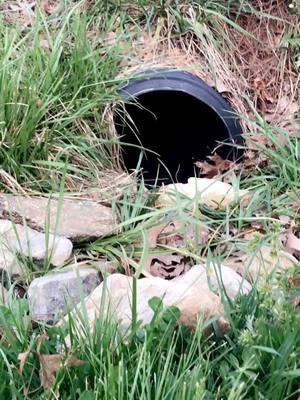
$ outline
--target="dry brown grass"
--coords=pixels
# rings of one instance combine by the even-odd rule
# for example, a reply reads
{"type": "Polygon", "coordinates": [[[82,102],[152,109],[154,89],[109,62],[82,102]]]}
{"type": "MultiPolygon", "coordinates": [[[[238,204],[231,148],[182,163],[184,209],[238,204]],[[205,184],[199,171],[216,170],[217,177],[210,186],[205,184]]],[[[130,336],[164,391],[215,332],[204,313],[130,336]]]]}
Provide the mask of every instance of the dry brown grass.
{"type": "Polygon", "coordinates": [[[251,3],[257,14],[240,15],[237,21],[250,35],[244,35],[224,23],[224,33],[230,37],[233,44],[237,50],[234,55],[236,62],[240,66],[246,87],[255,108],[272,124],[294,132],[297,128],[293,123],[299,111],[299,103],[300,99],[299,88],[300,77],[299,72],[295,70],[286,41],[287,36],[292,35],[299,27],[299,16],[290,13],[287,6],[287,2],[280,0],[273,1],[269,0],[256,0],[251,3]]]}
{"type": "Polygon", "coordinates": [[[142,34],[132,45],[130,58],[124,59],[122,77],[131,76],[149,68],[160,67],[184,70],[195,74],[212,86],[230,102],[234,109],[242,118],[242,124],[244,131],[255,131],[255,124],[249,122],[254,119],[254,109],[268,122],[277,127],[284,128],[295,134],[300,128],[295,122],[299,112],[299,84],[300,76],[294,67],[286,43],[286,37],[296,31],[299,24],[299,17],[290,13],[286,2],[279,0],[257,0],[250,2],[253,8],[251,13],[247,14],[243,13],[233,18],[235,26],[226,23],[223,19],[216,17],[212,23],[198,23],[195,12],[192,8],[185,7],[182,11],[191,28],[191,32],[183,35],[173,34],[174,22],[172,15],[168,15],[165,19],[158,19],[155,30],[142,34]]]}

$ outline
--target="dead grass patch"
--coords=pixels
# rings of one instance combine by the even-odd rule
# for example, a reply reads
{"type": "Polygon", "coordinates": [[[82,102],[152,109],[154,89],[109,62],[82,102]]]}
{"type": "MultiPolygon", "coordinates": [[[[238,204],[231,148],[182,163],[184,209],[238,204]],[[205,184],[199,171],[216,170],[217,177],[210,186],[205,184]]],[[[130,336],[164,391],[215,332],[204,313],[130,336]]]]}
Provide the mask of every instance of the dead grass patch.
{"type": "Polygon", "coordinates": [[[264,116],[266,120],[274,125],[288,130],[294,133],[300,128],[294,123],[299,115],[299,89],[300,75],[293,64],[287,41],[288,37],[293,35],[299,28],[299,16],[291,13],[288,7],[288,2],[280,0],[272,0],[266,1],[256,0],[252,2],[253,12],[248,14],[241,14],[236,21],[250,34],[245,35],[226,24],[223,24],[224,32],[231,40],[234,46],[238,51],[234,52],[234,57],[241,70],[247,90],[255,108],[264,116]]]}
{"type": "Polygon", "coordinates": [[[277,127],[285,129],[295,134],[300,130],[296,121],[299,117],[299,84],[300,76],[291,58],[290,50],[287,43],[287,37],[292,36],[299,28],[299,16],[291,13],[288,2],[280,0],[256,0],[252,2],[248,13],[242,12],[232,17],[234,22],[231,24],[216,16],[213,22],[199,23],[194,9],[185,5],[182,10],[185,21],[190,26],[189,33],[179,35],[173,33],[174,24],[174,18],[171,14],[167,14],[166,18],[159,18],[155,29],[151,32],[143,33],[133,42],[130,57],[125,57],[122,63],[123,71],[121,77],[129,77],[147,69],[156,68],[167,68],[185,70],[198,76],[212,86],[228,100],[234,109],[241,118],[244,131],[255,131],[255,125],[249,121],[255,119],[255,110],[268,122],[277,127]]]}

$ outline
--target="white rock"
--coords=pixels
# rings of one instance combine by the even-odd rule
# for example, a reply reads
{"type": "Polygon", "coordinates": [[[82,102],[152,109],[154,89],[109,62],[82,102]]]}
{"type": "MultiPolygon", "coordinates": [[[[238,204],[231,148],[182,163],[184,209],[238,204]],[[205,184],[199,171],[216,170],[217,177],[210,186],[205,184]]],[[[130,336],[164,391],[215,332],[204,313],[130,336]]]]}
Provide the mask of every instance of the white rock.
{"type": "Polygon", "coordinates": [[[101,283],[101,278],[99,274],[95,269],[89,268],[74,268],[69,271],[52,273],[33,280],[28,289],[28,296],[31,315],[33,319],[50,323],[55,322],[64,315],[93,290],[101,283]]]}
{"type": "Polygon", "coordinates": [[[182,281],[187,280],[194,283],[194,285],[202,287],[204,283],[208,285],[215,293],[221,294],[224,290],[229,298],[234,299],[238,294],[247,295],[251,291],[252,287],[250,283],[246,279],[241,277],[240,275],[230,268],[222,265],[218,266],[214,266],[212,265],[204,267],[203,265],[196,265],[191,268],[186,274],[182,276],[182,281]]]}
{"type": "Polygon", "coordinates": [[[0,246],[6,254],[13,253],[20,253],[25,256],[30,257],[35,260],[41,261],[47,258],[55,266],[61,266],[71,255],[73,246],[70,240],[66,238],[49,234],[47,235],[36,231],[28,227],[17,224],[13,224],[12,222],[5,220],[0,220],[0,246]]]}
{"type": "Polygon", "coordinates": [[[18,258],[16,254],[9,250],[6,241],[2,239],[4,238],[6,233],[13,227],[10,221],[0,220],[0,270],[4,270],[10,274],[8,275],[24,275],[24,268],[22,264],[18,258]]]}
{"type": "Polygon", "coordinates": [[[179,198],[185,197],[192,200],[197,197],[200,203],[212,208],[217,208],[221,206],[225,206],[242,199],[245,201],[249,199],[250,193],[248,190],[235,190],[231,184],[214,179],[190,177],[187,184],[177,183],[164,186],[160,189],[159,196],[156,203],[157,207],[167,207],[174,206],[179,198]]]}
{"type": "MultiPolygon", "coordinates": [[[[206,280],[197,284],[189,279],[186,275],[169,281],[156,277],[143,278],[138,280],[137,285],[137,318],[145,325],[149,324],[153,317],[153,311],[149,305],[149,300],[154,297],[158,297],[162,299],[164,306],[177,306],[181,313],[180,322],[194,330],[200,317],[207,321],[213,318],[217,318],[220,329],[223,333],[230,327],[224,317],[224,310],[219,297],[209,290],[206,280]]],[[[132,302],[132,278],[119,274],[114,274],[94,290],[85,300],[85,306],[88,318],[88,322],[92,330],[96,320],[100,317],[100,309],[106,316],[109,312],[109,315],[120,323],[122,330],[130,329],[132,312],[131,306],[132,302]]],[[[77,331],[82,333],[80,318],[77,317],[83,312],[81,305],[71,314],[76,321],[77,331]]]]}

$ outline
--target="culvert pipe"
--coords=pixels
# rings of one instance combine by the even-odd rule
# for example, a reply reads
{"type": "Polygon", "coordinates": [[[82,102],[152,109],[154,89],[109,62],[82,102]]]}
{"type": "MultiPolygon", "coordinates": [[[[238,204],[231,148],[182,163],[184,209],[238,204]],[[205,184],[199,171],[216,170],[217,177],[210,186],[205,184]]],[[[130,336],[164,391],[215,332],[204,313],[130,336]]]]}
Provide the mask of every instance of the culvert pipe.
{"type": "Polygon", "coordinates": [[[230,105],[220,94],[198,77],[186,72],[164,69],[147,71],[130,80],[119,90],[124,102],[124,107],[117,109],[114,118],[115,127],[118,133],[122,138],[122,152],[124,163],[128,170],[136,169],[140,159],[143,176],[146,183],[150,184],[156,183],[186,182],[189,177],[197,175],[195,168],[195,161],[203,160],[215,150],[224,158],[234,160],[242,155],[235,145],[243,144],[241,125],[230,105]]]}

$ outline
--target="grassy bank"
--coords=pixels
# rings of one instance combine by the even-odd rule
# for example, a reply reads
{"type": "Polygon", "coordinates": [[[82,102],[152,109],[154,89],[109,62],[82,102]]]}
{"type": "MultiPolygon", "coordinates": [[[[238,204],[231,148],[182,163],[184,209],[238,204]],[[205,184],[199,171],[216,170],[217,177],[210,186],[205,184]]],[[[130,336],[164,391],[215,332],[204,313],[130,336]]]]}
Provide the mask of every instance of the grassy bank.
{"type": "MultiPolygon", "coordinates": [[[[50,2],[36,3],[35,8],[17,9],[14,2],[0,1],[0,183],[2,191],[18,193],[53,193],[57,195],[91,196],[101,190],[112,171],[119,171],[121,162],[118,158],[119,140],[111,131],[105,112],[108,104],[119,100],[117,90],[124,79],[124,65],[131,69],[144,32],[156,32],[160,40],[182,48],[193,40],[208,50],[214,45],[228,59],[239,50],[229,32],[237,32],[247,38],[252,37],[239,18],[257,14],[259,18],[283,23],[287,51],[279,66],[282,77],[289,75],[294,83],[298,57],[297,28],[279,16],[271,16],[252,6],[254,2],[234,1],[144,1],[129,2],[109,1],[65,1],[52,8],[50,2]]],[[[300,338],[299,307],[295,306],[299,290],[296,286],[300,276],[299,264],[294,269],[262,286],[255,282],[250,296],[242,296],[234,302],[224,299],[227,317],[231,326],[230,332],[222,339],[216,334],[208,338],[204,334],[204,323],[200,321],[196,333],[177,325],[177,310],[165,311],[155,302],[156,317],[147,328],[136,326],[130,337],[122,338],[113,321],[99,320],[95,331],[84,340],[74,333],[72,325],[62,328],[32,324],[29,316],[27,299],[15,297],[11,286],[9,304],[0,307],[0,398],[15,399],[194,399],[299,399],[300,365],[300,338]],[[70,349],[64,341],[69,334],[73,343],[70,349]],[[58,355],[52,369],[49,355],[58,355]]],[[[270,121],[255,93],[241,90],[242,103],[237,106],[248,111],[242,116],[246,129],[247,145],[253,149],[246,162],[237,168],[234,179],[227,171],[225,177],[241,188],[251,188],[253,195],[248,207],[238,204],[216,211],[202,207],[192,216],[182,205],[167,211],[188,226],[205,226],[210,233],[210,243],[201,245],[195,241],[187,244],[183,254],[196,264],[206,259],[220,264],[238,248],[249,254],[256,254],[263,245],[269,245],[275,253],[279,251],[282,234],[299,226],[299,197],[300,151],[297,137],[279,123],[280,117],[270,121]],[[251,240],[244,240],[246,230],[255,230],[251,240]]],[[[142,250],[134,246],[150,227],[157,225],[165,218],[166,210],[156,209],[152,198],[141,188],[134,198],[130,190],[114,202],[121,215],[120,234],[87,244],[79,244],[77,251],[85,254],[86,259],[97,260],[100,255],[116,262],[124,270],[124,260],[133,271],[139,268],[138,259],[148,254],[147,242],[142,250]]],[[[241,71],[241,66],[233,64],[232,72],[241,71]]],[[[29,281],[34,275],[28,263],[29,281]]],[[[285,11],[295,13],[298,6],[295,1],[295,8],[285,11]]]]}

